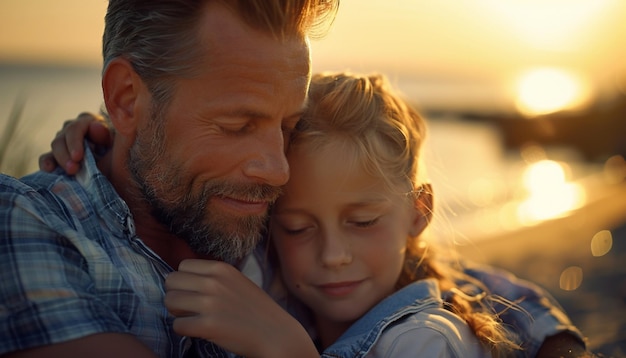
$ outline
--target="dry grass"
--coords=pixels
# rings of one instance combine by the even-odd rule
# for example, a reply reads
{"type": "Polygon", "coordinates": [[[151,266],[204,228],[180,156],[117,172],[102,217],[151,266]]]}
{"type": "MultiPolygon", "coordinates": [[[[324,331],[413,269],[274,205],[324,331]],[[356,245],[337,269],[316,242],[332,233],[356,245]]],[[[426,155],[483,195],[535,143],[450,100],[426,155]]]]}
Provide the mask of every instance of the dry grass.
{"type": "Polygon", "coordinates": [[[24,144],[24,137],[20,142],[17,134],[20,122],[23,117],[23,113],[25,105],[25,98],[21,96],[15,100],[8,120],[5,124],[3,132],[0,138],[0,172],[16,177],[22,176],[26,174],[29,166],[30,154],[29,146],[24,144]]]}

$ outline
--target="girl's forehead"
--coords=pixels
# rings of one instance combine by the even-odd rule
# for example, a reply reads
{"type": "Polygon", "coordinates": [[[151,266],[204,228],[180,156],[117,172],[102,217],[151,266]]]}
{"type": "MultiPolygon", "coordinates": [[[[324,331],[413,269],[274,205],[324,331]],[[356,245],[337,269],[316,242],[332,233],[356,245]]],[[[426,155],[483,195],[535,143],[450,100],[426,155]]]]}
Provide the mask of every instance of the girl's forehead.
{"type": "Polygon", "coordinates": [[[384,180],[388,180],[394,177],[398,177],[397,168],[403,167],[390,163],[402,161],[404,159],[394,158],[394,154],[387,148],[381,145],[375,146],[365,144],[363,140],[349,138],[345,136],[340,136],[335,134],[319,138],[307,139],[295,145],[294,156],[294,163],[303,162],[315,162],[319,165],[331,165],[335,164],[341,172],[364,172],[371,176],[384,180]]]}
{"type": "Polygon", "coordinates": [[[307,185],[312,190],[325,190],[329,193],[351,193],[392,194],[382,173],[373,171],[366,161],[374,159],[362,153],[356,145],[336,140],[331,140],[321,144],[296,146],[290,156],[292,173],[290,181],[291,185],[307,185]]]}
{"type": "Polygon", "coordinates": [[[316,139],[302,142],[297,144],[290,148],[289,160],[291,165],[302,167],[313,170],[317,170],[332,166],[335,170],[331,172],[338,174],[343,173],[360,172],[365,170],[361,154],[354,144],[347,141],[336,138],[325,138],[322,140],[316,139]]]}

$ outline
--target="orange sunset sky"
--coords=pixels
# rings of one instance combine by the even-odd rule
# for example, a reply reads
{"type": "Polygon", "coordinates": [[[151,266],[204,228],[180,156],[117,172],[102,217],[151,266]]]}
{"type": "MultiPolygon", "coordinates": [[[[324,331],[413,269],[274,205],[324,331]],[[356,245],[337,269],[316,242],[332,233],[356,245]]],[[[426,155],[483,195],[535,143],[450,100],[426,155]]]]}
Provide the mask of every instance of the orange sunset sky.
{"type": "MultiPolygon", "coordinates": [[[[338,16],[331,32],[325,39],[313,42],[314,71],[329,70],[381,71],[393,76],[411,79],[510,82],[523,71],[535,67],[552,67],[566,70],[580,77],[583,81],[602,84],[625,81],[626,73],[626,1],[618,0],[342,0],[338,16]]],[[[44,63],[100,66],[100,40],[107,0],[1,0],[0,5],[0,62],[19,63],[44,63]]]]}

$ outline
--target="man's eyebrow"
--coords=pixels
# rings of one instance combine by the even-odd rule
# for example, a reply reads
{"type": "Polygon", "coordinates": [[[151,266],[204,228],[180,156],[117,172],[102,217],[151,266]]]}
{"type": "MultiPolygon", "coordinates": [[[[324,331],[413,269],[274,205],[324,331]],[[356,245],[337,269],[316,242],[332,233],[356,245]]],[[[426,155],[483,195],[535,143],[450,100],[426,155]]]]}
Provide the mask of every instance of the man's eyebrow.
{"type": "Polygon", "coordinates": [[[265,113],[254,110],[248,109],[237,109],[230,112],[228,112],[228,116],[235,117],[239,117],[255,119],[260,119],[268,118],[272,117],[265,113]]]}
{"type": "MultiPolygon", "coordinates": [[[[229,112],[225,115],[228,117],[241,117],[253,119],[269,119],[273,117],[266,113],[254,110],[248,109],[238,109],[229,112]]],[[[287,115],[282,120],[288,120],[296,117],[298,118],[302,117],[306,110],[304,107],[297,111],[287,115]]]]}

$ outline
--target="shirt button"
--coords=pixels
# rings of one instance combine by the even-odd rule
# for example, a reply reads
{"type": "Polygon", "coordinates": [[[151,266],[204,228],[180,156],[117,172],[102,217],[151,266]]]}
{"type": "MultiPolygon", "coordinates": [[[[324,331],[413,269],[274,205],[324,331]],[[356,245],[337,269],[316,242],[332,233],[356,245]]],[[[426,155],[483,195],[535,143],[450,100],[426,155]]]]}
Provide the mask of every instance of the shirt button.
{"type": "Polygon", "coordinates": [[[135,226],[133,221],[131,218],[127,217],[126,220],[126,228],[128,232],[131,236],[134,236],[135,234],[135,226]]]}

